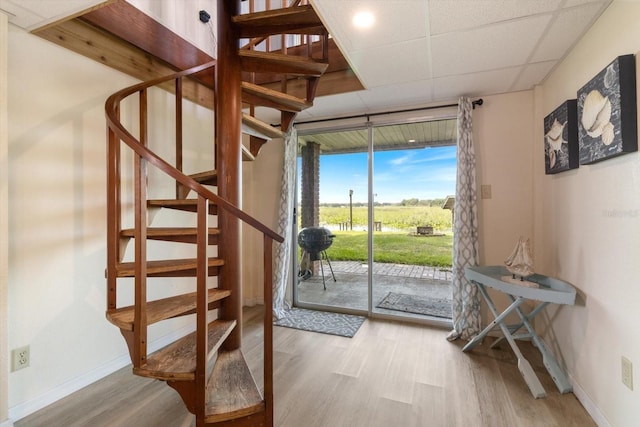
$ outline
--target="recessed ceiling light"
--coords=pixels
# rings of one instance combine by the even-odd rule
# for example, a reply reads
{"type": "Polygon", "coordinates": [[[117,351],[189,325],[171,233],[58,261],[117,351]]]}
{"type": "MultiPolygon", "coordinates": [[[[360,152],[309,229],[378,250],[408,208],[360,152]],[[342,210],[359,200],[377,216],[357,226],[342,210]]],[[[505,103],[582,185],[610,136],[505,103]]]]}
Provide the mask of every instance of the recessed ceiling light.
{"type": "Polygon", "coordinates": [[[374,16],[371,12],[367,11],[362,11],[355,14],[352,21],[354,26],[358,28],[369,28],[374,25],[375,20],[374,16]]]}
{"type": "Polygon", "coordinates": [[[413,143],[417,141],[415,139],[411,139],[407,141],[410,143],[413,143]]]}

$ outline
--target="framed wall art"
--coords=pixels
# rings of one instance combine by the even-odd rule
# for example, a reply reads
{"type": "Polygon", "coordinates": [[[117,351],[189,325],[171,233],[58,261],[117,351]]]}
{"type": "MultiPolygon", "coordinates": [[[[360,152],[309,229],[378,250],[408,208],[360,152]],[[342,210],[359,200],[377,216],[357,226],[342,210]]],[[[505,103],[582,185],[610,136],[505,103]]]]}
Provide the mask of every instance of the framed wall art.
{"type": "Polygon", "coordinates": [[[579,164],[589,164],[626,153],[637,151],[637,134],[635,60],[634,55],[626,55],[618,57],[579,90],[578,95],[579,164]]]}
{"type": "Polygon", "coordinates": [[[544,119],[544,140],[545,162],[545,174],[553,174],[579,167],[578,150],[577,99],[565,101],[544,119]]]}

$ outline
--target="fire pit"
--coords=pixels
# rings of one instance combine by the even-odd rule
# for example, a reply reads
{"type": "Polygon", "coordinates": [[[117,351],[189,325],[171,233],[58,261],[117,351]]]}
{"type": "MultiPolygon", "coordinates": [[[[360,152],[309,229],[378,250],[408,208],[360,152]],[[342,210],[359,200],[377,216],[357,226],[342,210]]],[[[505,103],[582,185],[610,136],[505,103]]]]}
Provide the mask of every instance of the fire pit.
{"type": "Polygon", "coordinates": [[[336,281],[329,259],[325,251],[332,245],[335,236],[329,229],[322,227],[308,227],[301,230],[298,235],[298,244],[302,249],[302,255],[300,264],[301,269],[297,275],[304,280],[311,276],[312,274],[309,264],[313,261],[320,260],[324,288],[326,291],[326,286],[322,261],[323,257],[327,260],[334,282],[336,281]],[[305,260],[307,261],[306,267],[305,260]],[[307,268],[302,268],[304,266],[307,268]]]}

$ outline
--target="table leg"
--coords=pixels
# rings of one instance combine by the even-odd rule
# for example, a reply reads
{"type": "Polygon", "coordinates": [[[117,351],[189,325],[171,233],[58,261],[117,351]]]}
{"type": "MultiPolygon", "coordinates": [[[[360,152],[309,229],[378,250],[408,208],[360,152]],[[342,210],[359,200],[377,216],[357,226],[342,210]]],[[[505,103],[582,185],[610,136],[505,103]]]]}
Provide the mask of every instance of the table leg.
{"type": "MultiPolygon", "coordinates": [[[[536,316],[541,310],[549,304],[548,302],[543,302],[533,309],[526,317],[527,320],[529,320],[536,316]]],[[[512,325],[508,326],[509,330],[510,330],[512,335],[524,326],[524,322],[518,323],[520,324],[512,325]]],[[[490,348],[494,348],[506,338],[502,337],[499,337],[491,344],[490,348]]],[[[510,298],[513,303],[514,297],[507,294],[510,298]]]]}
{"type": "MultiPolygon", "coordinates": [[[[572,387],[564,371],[560,366],[556,359],[551,352],[549,352],[544,342],[535,332],[529,321],[532,316],[525,316],[519,306],[516,310],[521,319],[523,324],[529,332],[533,341],[543,357],[543,363],[557,387],[560,393],[567,393],[572,391],[572,387]]],[[[508,296],[513,300],[513,296],[508,296]]]]}
{"type": "Polygon", "coordinates": [[[463,347],[463,351],[467,351],[471,350],[492,330],[504,320],[510,313],[512,311],[520,305],[524,301],[515,301],[499,315],[492,302],[483,285],[475,283],[483,295],[494,315],[495,319],[482,331],[463,347]]]}
{"type": "MultiPolygon", "coordinates": [[[[535,398],[540,398],[547,395],[543,387],[530,364],[523,355],[519,349],[507,326],[503,320],[511,311],[515,310],[521,312],[519,306],[526,300],[522,297],[514,298],[511,295],[512,303],[503,313],[499,314],[488,293],[483,285],[476,283],[487,304],[495,319],[490,326],[492,328],[486,328],[482,333],[487,334],[497,323],[511,347],[517,358],[519,370],[531,392],[535,398]]],[[[468,343],[463,349],[463,352],[475,339],[468,343]]]]}

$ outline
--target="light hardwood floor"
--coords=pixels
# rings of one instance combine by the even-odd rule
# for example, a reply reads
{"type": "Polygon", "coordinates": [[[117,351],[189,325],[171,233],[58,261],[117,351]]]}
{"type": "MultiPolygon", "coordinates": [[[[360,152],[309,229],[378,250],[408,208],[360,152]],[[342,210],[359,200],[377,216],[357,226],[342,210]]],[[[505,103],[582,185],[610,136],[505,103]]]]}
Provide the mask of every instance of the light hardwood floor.
{"type": "MultiPolygon", "coordinates": [[[[325,427],[486,426],[490,427],[509,426],[591,426],[595,425],[573,394],[560,395],[543,366],[538,351],[527,342],[519,345],[533,366],[548,394],[546,398],[536,400],[530,394],[517,368],[515,357],[506,343],[496,350],[488,349],[490,339],[470,353],[461,352],[462,342],[449,343],[445,338],[447,331],[418,325],[368,319],[352,339],[278,327],[274,327],[275,426],[281,427],[325,427]]],[[[176,392],[161,382],[133,376],[126,368],[16,423],[15,427],[81,427],[89,426],[130,427],[190,427],[195,425],[193,416],[187,412],[176,392]]],[[[244,329],[244,353],[260,382],[261,306],[245,310],[244,329]]]]}

